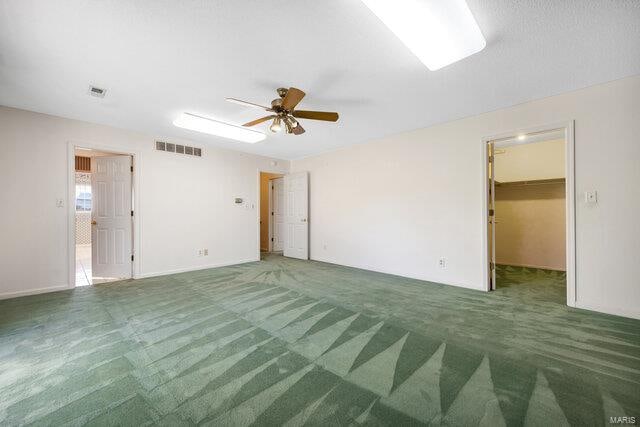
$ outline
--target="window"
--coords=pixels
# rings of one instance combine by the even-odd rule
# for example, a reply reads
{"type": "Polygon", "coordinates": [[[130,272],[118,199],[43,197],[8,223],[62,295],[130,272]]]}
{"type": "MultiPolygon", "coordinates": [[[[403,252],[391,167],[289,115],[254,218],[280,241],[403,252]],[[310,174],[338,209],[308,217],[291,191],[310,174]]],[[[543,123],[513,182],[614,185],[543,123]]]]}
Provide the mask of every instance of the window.
{"type": "Polygon", "coordinates": [[[92,205],[92,198],[91,189],[90,174],[86,173],[76,173],[75,200],[76,211],[80,211],[83,212],[87,211],[91,211],[92,205]]]}
{"type": "Polygon", "coordinates": [[[76,185],[76,211],[91,211],[91,195],[90,191],[88,192],[83,191],[80,185],[76,185]]]}

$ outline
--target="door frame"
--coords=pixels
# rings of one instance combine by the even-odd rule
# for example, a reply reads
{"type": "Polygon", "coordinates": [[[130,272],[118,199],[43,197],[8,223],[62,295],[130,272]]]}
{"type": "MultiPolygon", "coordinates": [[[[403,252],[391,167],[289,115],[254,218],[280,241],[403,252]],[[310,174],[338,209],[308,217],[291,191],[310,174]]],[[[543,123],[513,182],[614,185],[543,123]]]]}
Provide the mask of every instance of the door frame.
{"type": "Polygon", "coordinates": [[[273,233],[273,227],[274,225],[273,220],[274,220],[272,212],[273,212],[273,184],[271,183],[272,179],[269,179],[268,192],[268,240],[267,252],[270,253],[273,249],[273,239],[272,241],[273,233]]]}
{"type": "Polygon", "coordinates": [[[133,168],[132,177],[132,192],[133,202],[132,207],[134,212],[131,237],[134,259],[132,266],[131,277],[135,279],[139,278],[141,273],[141,224],[140,191],[139,193],[141,171],[139,151],[124,147],[107,145],[96,143],[80,141],[68,141],[67,148],[67,174],[68,178],[67,195],[67,202],[68,206],[67,217],[68,240],[67,245],[68,267],[68,288],[75,288],[76,253],[75,248],[76,239],[75,224],[75,150],[84,148],[104,152],[131,156],[133,168]]]}
{"type": "Polygon", "coordinates": [[[269,211],[268,220],[268,253],[273,252],[273,232],[275,225],[275,218],[273,214],[274,210],[273,197],[274,194],[272,181],[276,179],[284,179],[284,173],[281,177],[275,178],[269,178],[268,197],[269,197],[268,204],[268,213],[269,211]]]}
{"type": "Polygon", "coordinates": [[[481,143],[481,152],[483,181],[482,188],[482,211],[481,215],[482,223],[482,254],[483,288],[487,291],[491,291],[489,277],[490,272],[489,265],[491,258],[489,252],[490,241],[488,236],[489,232],[488,215],[489,196],[488,155],[488,144],[497,140],[515,138],[520,134],[540,133],[550,131],[564,131],[565,139],[565,166],[566,180],[565,184],[566,202],[566,219],[565,223],[566,231],[566,270],[567,286],[566,305],[576,307],[577,284],[576,275],[576,239],[575,224],[576,206],[575,183],[575,124],[573,120],[526,128],[522,128],[507,132],[482,138],[481,143]]]}
{"type": "MultiPolygon", "coordinates": [[[[258,167],[257,170],[256,203],[255,207],[256,213],[257,235],[257,246],[256,261],[261,261],[261,229],[260,218],[261,196],[261,173],[278,174],[284,177],[288,172],[276,169],[277,168],[266,168],[258,167]]],[[[270,252],[272,247],[271,240],[271,225],[269,222],[269,250],[270,252]]],[[[269,187],[269,211],[271,211],[271,187],[269,187]]],[[[270,217],[268,221],[272,221],[270,217]]]]}

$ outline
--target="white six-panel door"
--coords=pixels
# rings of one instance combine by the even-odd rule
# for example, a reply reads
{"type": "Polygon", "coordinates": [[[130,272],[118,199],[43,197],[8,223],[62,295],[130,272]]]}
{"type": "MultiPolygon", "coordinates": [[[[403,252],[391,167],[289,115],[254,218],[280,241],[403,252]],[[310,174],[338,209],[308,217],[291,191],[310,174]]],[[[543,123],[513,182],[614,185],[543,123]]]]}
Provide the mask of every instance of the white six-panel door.
{"type": "Polygon", "coordinates": [[[284,247],[285,217],[285,201],[284,178],[272,179],[272,210],[273,214],[272,216],[273,220],[272,225],[272,239],[273,237],[272,248],[273,251],[283,251],[284,247]]]}
{"type": "Polygon", "coordinates": [[[308,244],[309,240],[308,233],[308,175],[306,171],[292,174],[285,175],[284,179],[285,195],[285,225],[286,229],[284,253],[285,256],[303,259],[308,259],[308,244]]]}
{"type": "Polygon", "coordinates": [[[132,273],[132,259],[131,176],[131,156],[109,156],[107,157],[93,157],[92,162],[91,182],[92,186],[92,277],[119,278],[130,278],[132,273]]]}

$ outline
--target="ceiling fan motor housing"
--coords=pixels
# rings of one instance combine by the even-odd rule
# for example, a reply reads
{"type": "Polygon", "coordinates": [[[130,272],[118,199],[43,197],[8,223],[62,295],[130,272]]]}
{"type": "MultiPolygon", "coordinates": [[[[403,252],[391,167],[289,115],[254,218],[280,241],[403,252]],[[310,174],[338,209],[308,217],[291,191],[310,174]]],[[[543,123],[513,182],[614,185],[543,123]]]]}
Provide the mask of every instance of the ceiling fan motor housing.
{"type": "Polygon", "coordinates": [[[282,98],[278,98],[273,100],[272,99],[271,104],[272,108],[277,112],[282,109],[281,107],[283,100],[282,98]]]}

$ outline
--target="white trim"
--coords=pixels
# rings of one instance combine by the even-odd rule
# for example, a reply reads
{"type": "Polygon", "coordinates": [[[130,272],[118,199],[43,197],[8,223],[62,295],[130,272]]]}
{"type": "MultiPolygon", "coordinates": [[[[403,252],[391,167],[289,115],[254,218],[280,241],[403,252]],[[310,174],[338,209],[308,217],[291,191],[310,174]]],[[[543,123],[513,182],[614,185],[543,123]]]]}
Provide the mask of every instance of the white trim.
{"type": "Polygon", "coordinates": [[[27,290],[10,292],[2,293],[0,295],[0,300],[8,299],[26,296],[48,293],[53,292],[57,292],[66,290],[70,290],[74,288],[74,286],[64,285],[57,285],[59,286],[46,287],[27,290]]]}
{"type": "Polygon", "coordinates": [[[256,259],[248,259],[236,261],[230,261],[198,266],[182,268],[177,269],[158,272],[139,274],[135,279],[141,279],[146,278],[163,276],[187,272],[203,270],[214,268],[224,267],[244,264],[259,261],[260,259],[259,257],[256,259]]]}
{"type": "Polygon", "coordinates": [[[269,179],[268,188],[268,221],[267,219],[268,227],[268,232],[267,251],[272,253],[273,249],[273,229],[274,225],[273,220],[274,220],[273,209],[273,179],[269,179]]]}
{"type": "Polygon", "coordinates": [[[597,305],[592,305],[580,303],[576,302],[575,308],[593,311],[607,314],[617,316],[628,318],[640,319],[640,311],[630,311],[626,309],[621,309],[607,306],[597,305]]]}
{"type": "Polygon", "coordinates": [[[398,270],[382,268],[376,265],[367,264],[359,265],[340,262],[329,258],[317,257],[309,257],[310,261],[325,263],[347,268],[351,268],[371,272],[395,276],[402,278],[419,281],[431,284],[456,287],[457,288],[468,289],[480,291],[484,291],[484,289],[473,284],[466,284],[459,282],[441,281],[441,279],[432,278],[415,274],[408,274],[403,270],[398,270]]]}
{"type": "Polygon", "coordinates": [[[483,233],[481,234],[482,252],[483,289],[489,291],[490,284],[488,278],[489,274],[488,267],[489,262],[488,245],[488,202],[487,198],[488,190],[487,164],[488,162],[486,146],[489,142],[513,137],[517,135],[563,129],[565,133],[566,173],[566,240],[567,246],[566,257],[567,289],[567,306],[576,307],[577,290],[576,269],[575,205],[575,153],[574,120],[516,130],[496,135],[486,137],[481,139],[481,150],[483,182],[482,186],[483,192],[483,202],[481,219],[483,233]]]}
{"type": "Polygon", "coordinates": [[[274,170],[264,169],[258,166],[257,171],[257,183],[256,210],[257,232],[257,251],[256,256],[257,260],[261,260],[261,249],[260,234],[261,230],[260,223],[261,197],[261,173],[277,174],[283,176],[287,173],[278,170],[274,170]]]}
{"type": "Polygon", "coordinates": [[[134,261],[132,263],[132,268],[131,277],[135,279],[141,277],[140,272],[142,271],[141,260],[141,248],[140,244],[142,236],[141,224],[140,195],[140,183],[141,171],[140,152],[127,147],[105,145],[84,141],[70,140],[67,145],[68,167],[67,173],[68,177],[67,195],[68,211],[67,232],[68,238],[67,245],[68,267],[68,280],[71,285],[70,289],[75,287],[75,178],[75,148],[88,148],[104,152],[128,155],[132,157],[133,172],[132,177],[134,203],[133,208],[134,212],[132,233],[134,261]]]}

